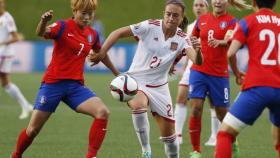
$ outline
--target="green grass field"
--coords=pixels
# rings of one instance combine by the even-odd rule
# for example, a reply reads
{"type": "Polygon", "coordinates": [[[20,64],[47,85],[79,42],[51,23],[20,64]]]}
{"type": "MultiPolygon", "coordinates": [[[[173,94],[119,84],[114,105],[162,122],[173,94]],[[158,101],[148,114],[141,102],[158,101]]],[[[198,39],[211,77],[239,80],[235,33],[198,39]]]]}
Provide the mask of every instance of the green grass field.
{"type": "MultiPolygon", "coordinates": [[[[25,158],[83,158],[87,149],[87,140],[88,130],[92,120],[90,117],[75,113],[62,103],[57,110],[46,124],[42,131],[24,155],[25,158]]],[[[130,112],[126,105],[113,100],[109,91],[108,85],[113,76],[104,74],[88,74],[86,76],[87,86],[93,89],[103,100],[108,106],[111,112],[110,121],[107,136],[99,154],[99,158],[140,158],[141,150],[136,135],[133,129],[130,112]]],[[[272,143],[272,139],[270,133],[270,124],[266,110],[260,119],[256,122],[255,126],[245,129],[239,138],[241,149],[241,153],[240,158],[271,158],[276,157],[272,143]]],[[[21,129],[27,126],[29,120],[22,121],[17,118],[20,113],[19,105],[12,99],[1,89],[0,98],[0,158],[8,158],[14,147],[16,142],[17,136],[21,129]]],[[[28,99],[33,103],[40,84],[41,74],[14,74],[12,77],[13,81],[19,86],[28,99]]],[[[163,146],[159,139],[159,131],[154,121],[151,116],[150,120],[151,124],[151,142],[154,158],[165,158],[163,146]]],[[[208,106],[205,106],[203,119],[202,144],[206,141],[210,133],[210,115],[208,106]]],[[[184,129],[184,143],[181,147],[181,157],[188,157],[191,147],[189,144],[189,137],[187,128],[184,129]]],[[[214,148],[203,146],[203,158],[212,158],[214,148]]],[[[177,89],[177,80],[169,83],[174,101],[177,89]]],[[[238,87],[233,86],[232,101],[238,92],[238,87]]]]}
{"type": "MultiPolygon", "coordinates": [[[[114,30],[120,27],[128,25],[152,18],[162,18],[162,16],[164,5],[165,0],[120,0],[122,1],[114,0],[99,0],[99,5],[97,9],[97,14],[102,22],[104,23],[106,37],[114,30]]],[[[6,0],[7,10],[14,16],[19,32],[23,33],[23,34],[27,40],[40,40],[35,34],[35,30],[38,23],[42,14],[46,11],[50,9],[54,10],[54,20],[62,19],[67,18],[73,16],[70,7],[70,0],[6,0]]],[[[195,18],[192,12],[192,0],[184,0],[186,7],[186,15],[192,22],[195,18]]],[[[230,13],[231,13],[238,18],[240,18],[246,15],[252,11],[238,11],[235,9],[229,9],[230,13]]],[[[276,5],[274,10],[280,14],[280,2],[278,1],[276,5]]]]}

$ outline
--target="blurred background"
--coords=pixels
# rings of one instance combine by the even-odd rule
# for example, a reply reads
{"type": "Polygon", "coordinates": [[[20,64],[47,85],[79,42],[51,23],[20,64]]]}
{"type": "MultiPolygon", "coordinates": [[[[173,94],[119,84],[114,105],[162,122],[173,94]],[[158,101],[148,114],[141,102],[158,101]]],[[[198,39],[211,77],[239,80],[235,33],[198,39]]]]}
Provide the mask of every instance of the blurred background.
{"type": "MultiPolygon", "coordinates": [[[[40,19],[42,13],[50,9],[54,10],[54,20],[64,19],[72,16],[70,5],[70,0],[6,0],[6,8],[13,16],[17,25],[18,31],[23,35],[24,40],[15,44],[14,45],[16,55],[13,63],[13,70],[12,79],[21,89],[23,93],[31,103],[33,103],[37,93],[43,73],[51,58],[52,48],[52,42],[38,38],[35,34],[35,29],[40,19]]],[[[25,154],[25,158],[77,158],[84,157],[87,147],[87,132],[93,118],[77,115],[66,106],[62,104],[54,115],[46,125],[43,130],[25,154]]],[[[98,158],[136,158],[141,156],[140,147],[133,129],[130,112],[125,103],[120,103],[112,99],[109,89],[109,84],[113,77],[103,65],[98,65],[93,68],[87,64],[85,68],[86,72],[86,85],[94,90],[104,101],[108,106],[111,111],[111,115],[108,134],[98,158]]],[[[165,0],[99,0],[99,5],[97,9],[95,27],[105,39],[109,33],[118,28],[148,19],[162,18],[164,4],[165,0]]],[[[0,158],[8,158],[14,146],[17,136],[21,129],[27,126],[29,120],[18,120],[18,116],[21,110],[16,101],[12,99],[1,88],[0,93],[0,158]]],[[[272,139],[270,135],[270,124],[268,119],[267,110],[265,113],[257,122],[256,126],[246,129],[240,137],[241,154],[240,158],[271,158],[276,157],[272,143],[272,139]]],[[[122,71],[126,71],[131,63],[136,45],[135,41],[132,38],[123,40],[114,46],[110,51],[110,55],[115,65],[122,71]]],[[[159,132],[151,117],[151,143],[153,152],[155,158],[164,158],[163,146],[158,138],[159,132]]],[[[206,106],[203,119],[202,143],[204,143],[208,137],[210,132],[210,120],[208,106],[206,106]]],[[[181,147],[181,157],[187,157],[191,149],[189,142],[189,138],[186,124],[184,131],[184,143],[181,147]]],[[[178,76],[174,76],[169,84],[174,102],[176,97],[178,81],[178,76]]],[[[186,6],[186,15],[190,21],[195,20],[192,10],[192,0],[185,0],[186,6]]],[[[239,91],[239,87],[235,85],[234,78],[231,78],[231,100],[234,100],[239,91]]],[[[238,11],[230,8],[229,12],[240,18],[252,12],[250,11],[238,11]]],[[[203,147],[204,158],[212,158],[214,148],[210,147],[203,147]]],[[[241,62],[239,66],[246,70],[246,53],[240,56],[241,62]]],[[[275,11],[280,13],[280,2],[278,1],[275,11]]],[[[181,62],[178,69],[180,70],[181,62]]]]}

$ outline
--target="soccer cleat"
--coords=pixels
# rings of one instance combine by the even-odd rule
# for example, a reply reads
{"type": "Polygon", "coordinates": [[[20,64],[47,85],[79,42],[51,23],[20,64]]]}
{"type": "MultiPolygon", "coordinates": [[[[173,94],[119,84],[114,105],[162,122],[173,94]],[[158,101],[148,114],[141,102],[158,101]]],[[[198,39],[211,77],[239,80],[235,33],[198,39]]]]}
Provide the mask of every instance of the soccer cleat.
{"type": "Polygon", "coordinates": [[[19,119],[22,119],[20,120],[28,118],[30,113],[32,112],[33,108],[34,107],[30,105],[27,107],[30,107],[26,110],[27,109],[23,109],[19,117],[19,119]]]}
{"type": "Polygon", "coordinates": [[[205,146],[216,146],[216,137],[212,135],[211,135],[209,139],[205,144],[205,146]]]}
{"type": "Polygon", "coordinates": [[[237,158],[238,157],[240,153],[240,150],[237,139],[232,145],[232,158],[237,158]]]}
{"type": "Polygon", "coordinates": [[[177,138],[179,144],[183,144],[183,138],[181,134],[179,134],[178,133],[177,138]]]}
{"type": "Polygon", "coordinates": [[[152,158],[152,156],[150,152],[144,152],[143,154],[142,152],[142,157],[140,158],[152,158]]]}
{"type": "Polygon", "coordinates": [[[202,158],[202,157],[201,153],[197,152],[198,151],[194,151],[190,153],[190,158],[202,158]]]}

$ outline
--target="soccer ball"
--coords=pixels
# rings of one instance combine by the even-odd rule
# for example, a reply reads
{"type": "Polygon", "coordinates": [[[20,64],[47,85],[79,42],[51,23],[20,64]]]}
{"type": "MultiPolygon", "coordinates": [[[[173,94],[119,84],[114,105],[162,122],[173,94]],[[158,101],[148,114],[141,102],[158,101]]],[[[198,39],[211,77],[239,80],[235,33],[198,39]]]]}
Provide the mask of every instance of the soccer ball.
{"type": "Polygon", "coordinates": [[[134,97],[137,93],[138,89],[138,85],[136,81],[133,78],[126,74],[118,76],[116,78],[112,80],[110,85],[111,93],[114,99],[115,99],[122,102],[126,102],[134,98],[134,97]]]}

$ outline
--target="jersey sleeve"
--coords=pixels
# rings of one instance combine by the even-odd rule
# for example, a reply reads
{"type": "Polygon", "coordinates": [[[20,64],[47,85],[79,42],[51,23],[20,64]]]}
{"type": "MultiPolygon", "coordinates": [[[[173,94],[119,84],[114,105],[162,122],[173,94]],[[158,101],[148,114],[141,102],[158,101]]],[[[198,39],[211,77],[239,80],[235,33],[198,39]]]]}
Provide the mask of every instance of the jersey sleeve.
{"type": "MultiPolygon", "coordinates": [[[[230,39],[232,36],[234,31],[234,27],[235,28],[238,21],[238,20],[234,18],[235,19],[230,20],[229,22],[229,26],[226,33],[224,38],[226,39],[230,39]]],[[[231,40],[228,41],[231,42],[231,40]]]]}
{"type": "Polygon", "coordinates": [[[199,23],[200,19],[198,18],[196,21],[195,25],[192,31],[192,36],[199,37],[200,32],[199,23]]]}
{"type": "Polygon", "coordinates": [[[232,40],[237,40],[241,42],[243,45],[246,41],[246,37],[248,34],[248,28],[247,23],[243,18],[237,25],[234,32],[232,40]]]}
{"type": "Polygon", "coordinates": [[[62,34],[64,29],[65,29],[65,22],[63,21],[58,21],[48,26],[49,29],[50,27],[50,33],[46,34],[44,37],[44,38],[49,39],[56,39],[60,38],[62,34]]]}
{"type": "Polygon", "coordinates": [[[130,26],[132,32],[134,36],[140,39],[144,39],[147,35],[149,30],[149,24],[148,20],[141,22],[137,24],[131,25],[130,26]]]}
{"type": "Polygon", "coordinates": [[[12,15],[8,16],[7,21],[7,29],[9,33],[13,32],[17,32],[17,28],[14,20],[12,16],[10,16],[12,15]]]}
{"type": "Polygon", "coordinates": [[[92,49],[96,50],[100,50],[101,48],[101,44],[99,35],[97,31],[95,31],[95,41],[92,47],[92,49]]]}

